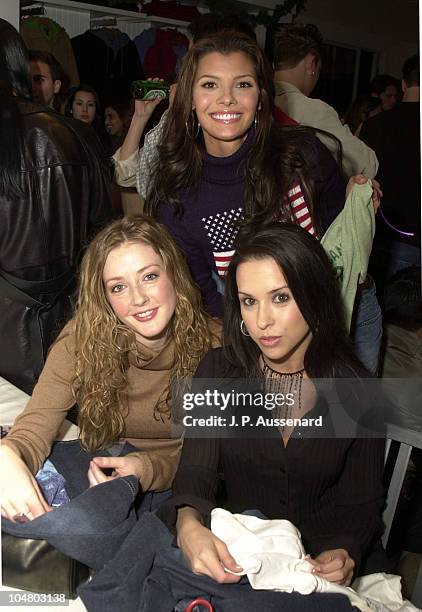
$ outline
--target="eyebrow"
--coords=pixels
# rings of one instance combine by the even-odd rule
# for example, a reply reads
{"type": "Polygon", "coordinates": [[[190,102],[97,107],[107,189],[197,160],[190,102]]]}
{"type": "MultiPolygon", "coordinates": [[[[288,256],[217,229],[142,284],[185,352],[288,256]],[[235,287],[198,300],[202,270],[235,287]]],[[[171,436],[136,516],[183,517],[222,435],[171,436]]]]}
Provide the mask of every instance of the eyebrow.
{"type": "MultiPolygon", "coordinates": [[[[137,270],[136,274],[140,274],[150,267],[161,267],[160,264],[151,263],[153,264],[149,264],[137,270]]],[[[105,283],[111,283],[109,282],[124,280],[124,277],[122,276],[118,276],[120,277],[115,277],[105,280],[105,283]]]]}
{"type": "MultiPolygon", "coordinates": [[[[280,287],[269,291],[266,293],[271,294],[273,294],[281,290],[285,289],[289,289],[290,288],[286,285],[284,285],[280,287]]],[[[252,294],[239,290],[238,293],[239,294],[250,296],[252,296],[252,294]]]]}
{"type": "MultiPolygon", "coordinates": [[[[250,78],[254,78],[252,79],[256,80],[256,76],[252,74],[248,73],[249,74],[237,75],[234,78],[236,79],[249,77],[250,78]]],[[[220,77],[213,75],[204,74],[199,76],[198,79],[205,78],[210,78],[219,79],[220,77]]]]}

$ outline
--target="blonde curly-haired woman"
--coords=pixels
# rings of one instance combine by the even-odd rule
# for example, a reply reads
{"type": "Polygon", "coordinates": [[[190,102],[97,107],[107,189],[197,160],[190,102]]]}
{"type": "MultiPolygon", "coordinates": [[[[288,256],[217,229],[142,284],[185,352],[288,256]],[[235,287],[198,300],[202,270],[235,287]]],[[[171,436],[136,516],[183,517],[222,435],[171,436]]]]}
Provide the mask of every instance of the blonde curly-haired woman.
{"type": "MultiPolygon", "coordinates": [[[[79,410],[80,442],[73,443],[74,467],[65,477],[74,494],[85,488],[122,476],[136,475],[143,492],[165,491],[170,488],[178,463],[181,444],[180,439],[171,437],[171,382],[192,376],[199,361],[210,348],[219,344],[218,325],[203,312],[199,294],[191,279],[185,260],[164,227],[150,218],[139,216],[116,221],[103,230],[88,247],[81,266],[78,304],[73,318],[66,326],[53,346],[32,397],[1,446],[2,515],[11,520],[31,520],[51,510],[34,476],[49,456],[59,428],[76,400],[79,410]],[[124,456],[113,456],[122,441],[131,443],[130,452],[124,456]],[[87,466],[83,474],[75,475],[80,466],[87,466]]],[[[65,443],[60,443],[62,456],[65,443]]]]}

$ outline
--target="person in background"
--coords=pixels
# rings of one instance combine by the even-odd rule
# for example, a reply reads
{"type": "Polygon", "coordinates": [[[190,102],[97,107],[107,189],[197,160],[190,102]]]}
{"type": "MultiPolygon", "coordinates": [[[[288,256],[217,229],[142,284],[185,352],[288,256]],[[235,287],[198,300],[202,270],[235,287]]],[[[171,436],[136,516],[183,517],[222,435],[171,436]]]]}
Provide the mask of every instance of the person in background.
{"type": "Polygon", "coordinates": [[[399,271],[391,278],[385,289],[383,306],[385,329],[384,355],[382,365],[382,377],[393,378],[422,378],[422,304],[421,281],[421,267],[413,266],[399,271]]]}
{"type": "Polygon", "coordinates": [[[105,128],[110,137],[111,145],[111,154],[114,154],[117,149],[121,146],[125,138],[130,125],[134,110],[134,103],[132,99],[124,100],[115,99],[117,100],[111,100],[105,104],[105,110],[104,114],[105,120],[105,128]]]}
{"type": "Polygon", "coordinates": [[[389,277],[401,269],[414,265],[421,266],[421,205],[420,182],[421,163],[420,150],[420,90],[419,53],[406,60],[403,65],[403,78],[402,82],[403,100],[387,113],[382,113],[364,122],[361,131],[361,137],[369,146],[375,150],[380,163],[377,178],[381,182],[383,191],[383,201],[377,219],[377,227],[371,259],[371,269],[381,292],[389,277]]]}
{"type": "Polygon", "coordinates": [[[43,367],[47,350],[72,313],[76,271],[84,246],[111,217],[110,184],[108,165],[97,139],[87,125],[64,117],[47,107],[32,102],[31,81],[28,52],[19,34],[7,21],[0,19],[0,206],[2,213],[0,228],[0,334],[2,338],[2,349],[0,353],[0,376],[30,394],[43,367]]]}
{"type": "MultiPolygon", "coordinates": [[[[389,400],[388,421],[403,428],[420,433],[422,429],[422,313],[421,266],[412,266],[400,270],[389,281],[384,291],[383,309],[384,319],[384,331],[381,372],[389,400]]],[[[391,548],[397,548],[400,555],[403,582],[414,580],[415,561],[420,564],[422,549],[422,450],[413,448],[398,508],[389,542],[391,548]],[[410,569],[406,572],[407,563],[410,569]],[[416,559],[412,562],[414,555],[416,559]]]]}
{"type": "Polygon", "coordinates": [[[343,124],[347,124],[353,134],[359,137],[361,127],[364,121],[370,117],[375,115],[380,104],[380,100],[365,94],[358,96],[342,119],[343,124]]]}
{"type": "Polygon", "coordinates": [[[87,85],[80,85],[70,90],[65,109],[65,115],[92,125],[96,119],[99,120],[100,116],[100,105],[98,96],[94,89],[87,85]]]}
{"type": "Polygon", "coordinates": [[[370,96],[379,99],[380,103],[380,107],[378,112],[392,110],[400,100],[400,82],[392,76],[387,74],[381,74],[374,77],[370,84],[370,96]]]}
{"type": "Polygon", "coordinates": [[[63,70],[60,64],[51,53],[44,51],[30,50],[29,55],[32,84],[32,90],[33,100],[37,103],[54,109],[60,111],[60,102],[55,98],[59,96],[62,87],[63,75],[63,70]]]}
{"type": "Polygon", "coordinates": [[[71,89],[64,110],[65,115],[91,125],[95,131],[106,152],[108,152],[107,134],[104,125],[99,98],[96,92],[91,86],[82,84],[71,89]]]}
{"type": "Polygon", "coordinates": [[[378,167],[377,159],[373,150],[351,133],[348,126],[342,124],[336,111],[330,106],[321,100],[309,97],[318,80],[321,69],[323,39],[318,29],[313,24],[294,24],[285,26],[277,37],[274,50],[274,68],[275,104],[301,125],[311,127],[333,135],[335,139],[324,136],[320,131],[316,134],[334,155],[337,151],[336,138],[342,144],[342,166],[347,177],[363,173],[369,179],[375,177],[378,167]]]}
{"type": "MultiPolygon", "coordinates": [[[[134,102],[132,98],[126,99],[116,98],[105,103],[105,127],[108,137],[108,153],[111,157],[122,144],[126,136],[134,111],[134,102]]],[[[142,213],[143,209],[143,201],[137,192],[135,186],[122,186],[118,184],[115,179],[115,172],[113,172],[113,182],[112,186],[113,200],[113,208],[120,213],[128,216],[142,213]]]]}

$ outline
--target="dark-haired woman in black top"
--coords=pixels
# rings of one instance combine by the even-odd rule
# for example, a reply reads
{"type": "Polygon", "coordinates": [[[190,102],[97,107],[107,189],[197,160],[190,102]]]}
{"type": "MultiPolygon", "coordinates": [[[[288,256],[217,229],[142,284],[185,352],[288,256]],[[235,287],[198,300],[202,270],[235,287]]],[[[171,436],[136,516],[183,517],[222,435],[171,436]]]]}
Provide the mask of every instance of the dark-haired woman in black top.
{"type": "MultiPolygon", "coordinates": [[[[225,319],[225,337],[231,340],[224,348],[210,351],[199,365],[195,378],[243,378],[263,381],[266,389],[293,390],[296,400],[286,416],[294,418],[321,416],[325,424],[321,434],[307,436],[305,430],[287,426],[276,428],[277,436],[236,435],[197,439],[186,437],[181,460],[173,488],[174,497],[162,516],[169,526],[176,524],[178,544],[193,571],[227,583],[237,582],[240,578],[224,570],[240,571],[225,544],[207,529],[210,511],[217,506],[216,493],[219,480],[223,474],[227,495],[226,508],[235,513],[255,508],[271,519],[288,519],[300,530],[305,549],[311,555],[315,573],[331,582],[349,586],[357,567],[379,535],[381,523],[380,512],[383,502],[382,478],[384,439],[329,436],[335,409],[318,391],[318,379],[330,379],[335,385],[352,384],[366,391],[361,379],[368,376],[353,354],[344,325],[338,287],[330,262],[317,240],[299,227],[288,224],[272,223],[264,227],[240,231],[236,251],[229,268],[226,284],[225,319]]],[[[249,407],[247,413],[252,416],[256,409],[249,407]]]]}

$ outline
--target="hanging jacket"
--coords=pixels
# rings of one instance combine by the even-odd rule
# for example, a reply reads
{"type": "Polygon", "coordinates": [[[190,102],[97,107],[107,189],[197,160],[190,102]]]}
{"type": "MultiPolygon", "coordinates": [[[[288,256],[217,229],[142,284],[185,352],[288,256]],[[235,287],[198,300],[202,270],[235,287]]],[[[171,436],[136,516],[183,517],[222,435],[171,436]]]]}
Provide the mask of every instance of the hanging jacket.
{"type": "Polygon", "coordinates": [[[145,78],[135,44],[130,40],[128,36],[116,29],[111,30],[104,28],[100,30],[88,30],[83,34],[72,38],[71,42],[78,66],[81,82],[92,86],[97,92],[103,103],[107,97],[116,92],[123,95],[130,93],[131,82],[135,80],[145,78]]]}
{"type": "Polygon", "coordinates": [[[70,80],[70,86],[75,86],[79,84],[79,77],[78,70],[70,39],[64,28],[51,19],[44,17],[32,16],[21,20],[20,28],[20,32],[28,49],[47,51],[55,56],[70,80]]]}

